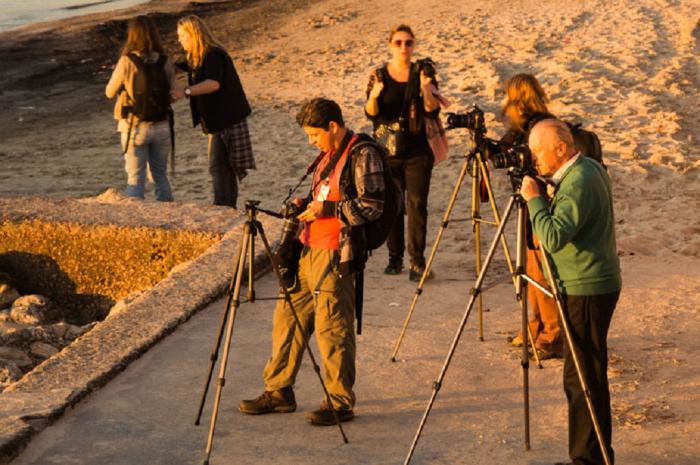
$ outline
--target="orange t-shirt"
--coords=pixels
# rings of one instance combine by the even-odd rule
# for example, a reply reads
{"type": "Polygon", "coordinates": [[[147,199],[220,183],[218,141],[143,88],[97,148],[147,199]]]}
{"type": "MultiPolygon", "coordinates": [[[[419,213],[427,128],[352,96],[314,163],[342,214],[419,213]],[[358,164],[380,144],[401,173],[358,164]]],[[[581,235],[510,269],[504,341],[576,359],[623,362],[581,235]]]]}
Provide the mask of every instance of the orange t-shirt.
{"type": "MultiPolygon", "coordinates": [[[[354,134],[347,147],[334,168],[328,176],[322,180],[318,178],[332,157],[332,153],[327,153],[316,168],[313,181],[313,200],[320,201],[337,201],[341,200],[339,180],[350,150],[358,137],[354,134]]],[[[339,237],[342,224],[338,217],[326,217],[317,219],[310,223],[305,223],[300,238],[304,245],[311,248],[337,250],[339,249],[339,237]]]]}

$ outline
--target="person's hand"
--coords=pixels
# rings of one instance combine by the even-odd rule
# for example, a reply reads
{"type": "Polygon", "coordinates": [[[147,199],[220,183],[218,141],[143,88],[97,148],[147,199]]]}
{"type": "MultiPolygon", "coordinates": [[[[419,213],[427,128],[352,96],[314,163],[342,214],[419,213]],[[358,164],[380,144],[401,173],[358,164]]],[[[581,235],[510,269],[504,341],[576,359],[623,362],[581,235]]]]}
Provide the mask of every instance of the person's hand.
{"type": "Polygon", "coordinates": [[[304,201],[304,199],[297,197],[295,197],[295,198],[291,200],[291,203],[298,207],[300,207],[303,205],[304,201]]]}
{"type": "Polygon", "coordinates": [[[174,102],[180,100],[185,97],[184,89],[180,88],[176,88],[171,90],[170,95],[171,101],[174,102]]]}
{"type": "Polygon", "coordinates": [[[520,190],[520,194],[526,202],[533,198],[541,195],[538,183],[532,177],[528,176],[524,176],[522,182],[520,190]]]}
{"type": "Polygon", "coordinates": [[[372,86],[369,95],[369,99],[377,99],[380,95],[384,88],[384,84],[379,75],[377,70],[372,76],[371,79],[371,84],[372,86]]]}
{"type": "Polygon", "coordinates": [[[420,75],[420,86],[423,91],[423,94],[426,94],[428,92],[432,92],[432,89],[430,87],[433,81],[433,78],[426,75],[424,71],[425,70],[421,70],[420,75]]]}
{"type": "Polygon", "coordinates": [[[323,202],[317,201],[311,201],[308,205],[306,210],[296,217],[303,222],[312,222],[321,217],[322,213],[323,206],[323,202]]]}

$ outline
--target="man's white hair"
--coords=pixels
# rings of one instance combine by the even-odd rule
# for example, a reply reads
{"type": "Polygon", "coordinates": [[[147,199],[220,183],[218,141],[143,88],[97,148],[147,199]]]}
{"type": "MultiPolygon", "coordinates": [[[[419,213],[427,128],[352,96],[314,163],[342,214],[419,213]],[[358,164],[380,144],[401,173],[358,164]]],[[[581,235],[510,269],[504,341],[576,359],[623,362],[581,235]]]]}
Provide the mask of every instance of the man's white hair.
{"type": "Polygon", "coordinates": [[[535,124],[531,132],[537,132],[540,137],[545,134],[550,137],[546,137],[550,143],[561,141],[567,146],[568,151],[575,150],[573,138],[568,125],[563,121],[553,118],[547,118],[535,124]],[[553,136],[554,140],[549,138],[553,136]]]}

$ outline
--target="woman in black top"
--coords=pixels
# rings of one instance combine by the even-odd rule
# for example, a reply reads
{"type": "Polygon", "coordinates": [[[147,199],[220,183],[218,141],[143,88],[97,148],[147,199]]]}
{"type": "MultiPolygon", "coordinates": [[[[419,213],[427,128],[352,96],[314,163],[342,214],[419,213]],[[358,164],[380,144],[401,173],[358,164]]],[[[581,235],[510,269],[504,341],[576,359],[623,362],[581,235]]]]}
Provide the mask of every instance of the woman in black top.
{"type": "MultiPolygon", "coordinates": [[[[424,251],[426,242],[427,204],[433,161],[433,156],[425,134],[424,117],[437,118],[439,110],[439,101],[433,93],[436,83],[423,67],[417,73],[418,67],[411,60],[415,46],[415,35],[408,25],[399,25],[391,31],[389,42],[392,59],[370,76],[365,112],[374,125],[376,135],[388,126],[400,130],[401,143],[393,147],[387,146],[391,156],[389,162],[394,176],[400,183],[405,195],[405,207],[408,224],[408,251],[411,263],[409,279],[419,281],[425,269],[424,251]]],[[[384,272],[388,274],[399,274],[403,267],[404,241],[404,218],[400,216],[388,238],[389,262],[384,272]]]]}
{"type": "Polygon", "coordinates": [[[213,180],[214,196],[214,204],[236,207],[238,192],[238,181],[244,178],[248,169],[255,169],[255,165],[246,118],[251,112],[250,108],[237,73],[229,55],[215,39],[205,24],[199,17],[192,15],[179,19],[177,28],[178,40],[187,54],[187,63],[182,66],[188,73],[188,88],[173,90],[173,100],[189,97],[194,126],[200,124],[203,131],[209,138],[209,169],[213,180]]]}

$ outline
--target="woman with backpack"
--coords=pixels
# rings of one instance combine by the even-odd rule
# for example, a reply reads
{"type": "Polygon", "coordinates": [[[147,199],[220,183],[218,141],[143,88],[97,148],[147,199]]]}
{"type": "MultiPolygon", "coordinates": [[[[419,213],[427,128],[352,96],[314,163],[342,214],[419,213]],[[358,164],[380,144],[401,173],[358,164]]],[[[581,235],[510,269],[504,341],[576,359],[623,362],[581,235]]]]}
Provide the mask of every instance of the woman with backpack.
{"type": "Polygon", "coordinates": [[[173,201],[173,196],[167,173],[168,154],[171,148],[170,111],[170,94],[174,80],[174,66],[164,53],[159,34],[155,25],[149,17],[141,15],[129,20],[127,38],[118,61],[105,90],[107,98],[117,98],[113,116],[118,122],[118,130],[121,134],[121,144],[125,159],[125,167],[127,174],[127,196],[143,199],[148,167],[155,185],[155,198],[159,201],[173,201]]]}
{"type": "MultiPolygon", "coordinates": [[[[392,58],[388,63],[371,73],[364,113],[373,122],[375,138],[386,148],[390,156],[389,162],[394,178],[398,180],[404,193],[408,230],[408,250],[411,264],[408,278],[413,281],[419,281],[424,272],[426,264],[424,255],[427,227],[427,203],[434,157],[426,136],[425,118],[438,118],[440,103],[436,94],[433,62],[428,60],[411,61],[416,43],[415,35],[409,26],[402,24],[392,29],[389,38],[389,47],[392,58]]],[[[399,215],[387,241],[390,260],[383,273],[392,275],[400,274],[403,268],[404,242],[404,215],[399,215]]]]}
{"type": "MultiPolygon", "coordinates": [[[[532,74],[516,74],[505,82],[505,96],[500,110],[507,130],[499,143],[502,150],[518,145],[527,144],[530,131],[535,124],[541,120],[554,117],[547,108],[548,99],[541,85],[532,74]]],[[[563,344],[558,321],[558,310],[555,300],[548,297],[534,285],[527,286],[528,304],[531,314],[529,324],[534,343],[540,359],[562,357],[563,344]]],[[[547,282],[544,275],[539,250],[539,240],[532,234],[532,244],[528,244],[526,255],[526,274],[546,286],[547,282]]],[[[511,345],[522,346],[523,342],[522,333],[508,338],[511,345]]]]}
{"type": "Polygon", "coordinates": [[[238,182],[244,178],[248,169],[255,169],[255,163],[246,119],[251,110],[231,58],[224,48],[214,37],[204,22],[198,16],[190,15],[179,20],[177,28],[178,40],[186,53],[187,61],[179,66],[188,72],[188,87],[174,90],[172,95],[174,100],[189,98],[194,126],[200,125],[204,133],[208,135],[209,143],[208,151],[209,167],[213,182],[214,204],[236,207],[238,192],[238,182]]]}

